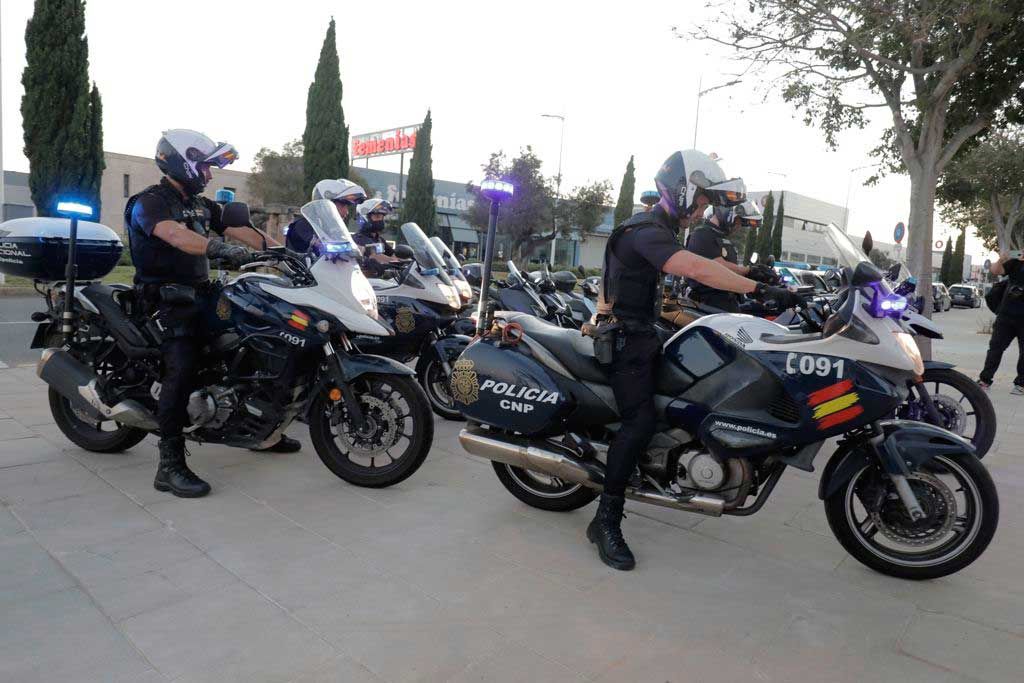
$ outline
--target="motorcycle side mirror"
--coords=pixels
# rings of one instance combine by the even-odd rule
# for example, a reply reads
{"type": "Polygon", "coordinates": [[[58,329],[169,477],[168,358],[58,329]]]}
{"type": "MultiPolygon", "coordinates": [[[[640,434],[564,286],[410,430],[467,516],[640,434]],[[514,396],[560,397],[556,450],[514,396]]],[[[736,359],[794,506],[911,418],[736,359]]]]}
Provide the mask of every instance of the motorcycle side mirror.
{"type": "Polygon", "coordinates": [[[757,263],[759,259],[759,255],[757,251],[755,251],[751,253],[749,261],[752,265],[757,263]]]}
{"type": "Polygon", "coordinates": [[[775,261],[775,256],[770,254],[767,258],[765,264],[768,268],[774,267],[775,261]]]}
{"type": "Polygon", "coordinates": [[[234,201],[226,203],[222,210],[222,224],[228,227],[246,227],[251,226],[251,219],[249,207],[245,202],[234,201]]]}
{"type": "Polygon", "coordinates": [[[895,263],[888,269],[886,278],[891,281],[896,281],[899,277],[901,269],[901,263],[895,263]]]}
{"type": "Polygon", "coordinates": [[[406,260],[410,260],[414,258],[414,253],[411,247],[404,244],[394,246],[394,253],[397,258],[406,260]]]}
{"type": "Polygon", "coordinates": [[[862,242],[862,249],[866,255],[870,255],[873,248],[873,239],[869,230],[865,235],[862,242]]]}
{"type": "Polygon", "coordinates": [[[586,272],[583,266],[579,265],[578,267],[577,265],[577,271],[580,275],[580,276],[585,278],[586,276],[586,272]]]}

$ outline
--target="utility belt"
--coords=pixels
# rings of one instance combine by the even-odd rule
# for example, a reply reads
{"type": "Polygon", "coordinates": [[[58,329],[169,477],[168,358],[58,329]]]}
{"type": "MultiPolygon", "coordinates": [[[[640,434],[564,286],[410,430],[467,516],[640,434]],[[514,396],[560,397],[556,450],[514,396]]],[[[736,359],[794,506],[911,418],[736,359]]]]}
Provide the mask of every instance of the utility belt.
{"type": "Polygon", "coordinates": [[[168,339],[194,336],[197,332],[196,325],[201,313],[201,301],[216,293],[219,284],[209,281],[205,281],[191,285],[173,283],[145,283],[137,286],[148,319],[145,324],[146,330],[158,345],[168,339]]]}
{"type": "Polygon", "coordinates": [[[596,324],[587,324],[583,326],[582,333],[594,339],[594,345],[595,357],[599,364],[607,366],[612,364],[616,348],[621,349],[630,336],[648,336],[656,334],[653,322],[636,319],[625,319],[612,316],[598,316],[596,324]]]}

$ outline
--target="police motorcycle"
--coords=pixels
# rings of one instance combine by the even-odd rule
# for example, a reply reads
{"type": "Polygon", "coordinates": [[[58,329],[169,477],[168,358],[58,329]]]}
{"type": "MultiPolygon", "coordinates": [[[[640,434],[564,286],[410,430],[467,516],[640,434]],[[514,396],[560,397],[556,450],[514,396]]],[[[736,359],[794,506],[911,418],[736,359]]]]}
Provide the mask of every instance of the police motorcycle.
{"type": "MultiPolygon", "coordinates": [[[[997,429],[997,418],[990,398],[971,377],[955,369],[954,364],[936,360],[925,360],[923,375],[913,385],[907,399],[896,411],[896,417],[938,425],[971,441],[979,458],[984,457],[992,446],[997,429]]],[[[908,300],[908,304],[897,321],[907,334],[935,339],[944,339],[941,329],[911,304],[915,296],[916,280],[904,264],[895,263],[886,271],[885,281],[891,289],[908,300]]],[[[804,333],[819,333],[837,304],[833,298],[808,295],[806,308],[783,312],[774,321],[804,333]]],[[[859,248],[847,234],[832,224],[824,228],[826,240],[841,265],[866,261],[873,248],[873,239],[868,232],[859,248]]],[[[841,279],[840,271],[833,270],[825,275],[831,282],[838,283],[841,279]]]]}
{"type": "MultiPolygon", "coordinates": [[[[810,472],[822,447],[833,438],[838,440],[822,472],[818,492],[834,536],[855,559],[884,574],[910,579],[931,579],[968,567],[986,549],[997,527],[999,503],[993,481],[968,440],[935,425],[891,418],[924,368],[918,347],[898,322],[906,301],[892,293],[875,265],[865,261],[842,270],[842,302],[817,334],[797,334],[771,321],[739,313],[702,316],[665,341],[658,375],[658,429],[625,494],[634,501],[713,516],[749,516],[761,510],[788,466],[810,472]]],[[[470,345],[454,365],[451,391],[469,423],[458,439],[468,453],[491,460],[497,477],[510,493],[530,506],[563,512],[586,506],[602,491],[607,448],[619,424],[615,403],[604,367],[595,359],[593,339],[522,313],[499,311],[483,326],[490,331],[470,345]]]]}
{"type": "MultiPolygon", "coordinates": [[[[395,334],[387,337],[372,333],[355,335],[350,339],[359,350],[379,354],[406,364],[417,358],[415,373],[433,412],[446,419],[461,419],[461,414],[455,409],[448,389],[451,365],[470,341],[470,336],[452,333],[449,329],[463,308],[468,282],[462,290],[456,283],[462,281],[449,272],[449,268],[433,243],[415,223],[406,223],[399,229],[410,250],[408,259],[397,267],[385,272],[383,278],[370,278],[380,317],[394,329],[395,334]]],[[[395,253],[405,253],[400,244],[395,253]]]]}
{"type": "Polygon", "coordinates": [[[529,272],[529,277],[531,281],[538,289],[543,300],[548,304],[549,312],[554,309],[567,318],[560,326],[581,328],[583,324],[591,320],[596,313],[596,303],[582,294],[578,294],[575,290],[578,283],[576,276],[570,271],[561,271],[551,272],[546,261],[540,261],[541,270],[529,272]]]}
{"type": "MultiPolygon", "coordinates": [[[[204,312],[211,334],[187,409],[189,423],[184,432],[187,439],[247,448],[271,446],[296,418],[304,417],[317,455],[335,475],[355,486],[386,487],[406,479],[421,466],[432,444],[433,424],[427,400],[408,368],[392,359],[361,353],[351,339],[358,335],[392,335],[391,327],[379,320],[375,295],[355,260],[356,246],[332,202],[318,199],[301,208],[322,243],[321,256],[300,258],[280,247],[265,250],[236,277],[223,285],[214,310],[204,312]],[[259,268],[274,270],[275,274],[253,272],[259,268]]],[[[157,429],[155,411],[160,389],[160,321],[146,316],[131,287],[99,283],[116,259],[106,269],[86,268],[88,282],[74,287],[75,324],[63,335],[60,321],[66,287],[60,282],[46,283],[47,312],[32,317],[40,323],[32,348],[44,348],[37,373],[49,386],[50,406],[57,426],[72,442],[89,451],[116,452],[129,448],[157,429]]],[[[236,202],[224,208],[226,224],[248,225],[248,207],[236,202]],[[241,222],[231,222],[231,214],[244,214],[241,222]]],[[[160,296],[183,295],[172,286],[164,286],[160,296]]]]}

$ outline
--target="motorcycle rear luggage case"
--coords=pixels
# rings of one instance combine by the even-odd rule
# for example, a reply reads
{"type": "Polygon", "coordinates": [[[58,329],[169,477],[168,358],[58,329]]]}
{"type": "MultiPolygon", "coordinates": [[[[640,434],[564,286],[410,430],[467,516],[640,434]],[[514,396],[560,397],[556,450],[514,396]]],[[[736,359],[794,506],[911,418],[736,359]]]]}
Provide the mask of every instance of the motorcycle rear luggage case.
{"type": "MultiPolygon", "coordinates": [[[[8,275],[47,281],[64,280],[67,262],[67,253],[70,223],[68,219],[52,217],[31,217],[11,220],[0,224],[0,271],[8,275]]],[[[79,220],[76,247],[77,278],[82,281],[99,279],[110,273],[120,258],[123,248],[121,241],[115,232],[102,224],[79,220]]]]}

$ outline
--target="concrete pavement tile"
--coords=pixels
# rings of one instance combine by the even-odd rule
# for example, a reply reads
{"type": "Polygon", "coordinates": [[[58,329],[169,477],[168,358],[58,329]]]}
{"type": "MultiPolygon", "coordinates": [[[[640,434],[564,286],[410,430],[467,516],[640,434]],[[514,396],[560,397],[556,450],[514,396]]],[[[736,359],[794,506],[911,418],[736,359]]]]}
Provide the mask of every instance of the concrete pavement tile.
{"type": "Polygon", "coordinates": [[[296,558],[308,557],[324,553],[335,548],[330,542],[293,524],[280,527],[274,527],[254,533],[245,538],[232,539],[228,542],[215,544],[207,551],[210,557],[235,574],[245,577],[255,572],[261,572],[268,568],[276,568],[296,558]]]}
{"type": "Polygon", "coordinates": [[[463,543],[460,547],[433,553],[416,553],[414,562],[407,556],[403,557],[400,553],[389,554],[379,553],[365,556],[373,563],[384,568],[388,574],[420,589],[443,603],[466,597],[469,593],[495,581],[512,565],[508,560],[494,553],[488,544],[474,543],[463,543]]]}
{"type": "Polygon", "coordinates": [[[155,437],[148,437],[138,444],[125,451],[113,453],[96,453],[84,450],[71,445],[65,438],[62,443],[63,436],[53,439],[65,450],[65,454],[90,471],[99,473],[118,468],[148,465],[155,475],[156,465],[158,460],[157,441],[155,437]]]}
{"type": "Polygon", "coordinates": [[[215,476],[223,485],[241,490],[258,500],[270,503],[280,499],[287,499],[330,489],[337,489],[342,482],[325,467],[311,448],[296,454],[283,454],[274,459],[264,459],[236,464],[218,469],[215,476]]]}
{"type": "MultiPolygon", "coordinates": [[[[517,644],[507,644],[494,654],[468,666],[450,679],[450,683],[536,683],[540,681],[557,681],[561,683],[581,682],[586,680],[583,676],[558,663],[532,652],[526,651],[517,644]]],[[[641,679],[619,679],[639,681],[641,679]]]]}
{"type": "Polygon", "coordinates": [[[90,682],[129,681],[145,675],[152,668],[131,646],[109,621],[79,589],[51,593],[3,607],[0,614],[0,680],[22,683],[34,681],[86,681],[90,682]]]}
{"type": "Polygon", "coordinates": [[[0,507],[0,537],[19,533],[23,531],[24,527],[16,517],[12,514],[8,508],[4,507],[0,507]]]}
{"type": "Polygon", "coordinates": [[[14,466],[60,460],[66,457],[61,451],[48,441],[39,437],[29,437],[5,442],[0,447],[0,479],[4,476],[3,469],[14,466]]]}
{"type": "Polygon", "coordinates": [[[49,551],[55,554],[70,552],[94,545],[127,537],[160,528],[161,524],[144,510],[108,487],[109,492],[64,498],[47,502],[16,507],[17,514],[49,551]]]}
{"type": "MultiPolygon", "coordinates": [[[[108,483],[112,488],[120,492],[140,506],[146,506],[167,501],[172,495],[165,492],[157,491],[152,484],[156,474],[157,464],[155,459],[151,461],[147,458],[131,458],[132,462],[124,461],[122,466],[114,467],[105,467],[97,471],[97,476],[108,483]]],[[[204,474],[204,478],[212,487],[221,488],[222,482],[216,475],[204,474]]]]}
{"type": "Polygon", "coordinates": [[[384,576],[379,576],[340,585],[339,590],[331,594],[322,596],[318,603],[294,611],[295,617],[304,623],[309,624],[329,639],[337,643],[337,633],[363,626],[409,624],[429,624],[438,620],[443,616],[441,603],[418,589],[399,580],[384,576]]]}
{"type": "Polygon", "coordinates": [[[0,442],[2,442],[36,436],[32,429],[12,418],[0,419],[0,442]]]}
{"type": "Polygon", "coordinates": [[[382,628],[348,630],[343,632],[332,632],[331,637],[351,658],[382,678],[393,683],[440,682],[447,681],[470,665],[497,652],[506,641],[502,636],[488,627],[477,624],[442,623],[433,625],[394,626],[382,628]]]}
{"type": "Polygon", "coordinates": [[[33,599],[38,596],[72,587],[74,583],[72,579],[35,540],[28,532],[0,536],[0,605],[5,605],[0,611],[7,608],[9,603],[33,599]]]}
{"type": "Polygon", "coordinates": [[[289,683],[387,683],[374,674],[364,666],[356,662],[347,656],[339,656],[331,661],[326,665],[304,674],[294,679],[289,683]]]}
{"type": "Polygon", "coordinates": [[[91,494],[114,493],[110,487],[87,470],[68,458],[56,460],[22,465],[0,469],[0,501],[11,506],[43,503],[54,500],[91,494]]]}
{"type": "Polygon", "coordinates": [[[909,655],[954,672],[984,681],[1021,681],[1021,637],[1001,631],[984,627],[953,616],[919,613],[910,625],[902,640],[902,651],[909,655]]]}
{"type": "Polygon", "coordinates": [[[287,681],[334,658],[338,653],[307,629],[248,587],[236,583],[219,591],[208,593],[138,615],[122,622],[122,630],[160,672],[171,678],[194,681],[287,681]]]}
{"type": "Polygon", "coordinates": [[[511,567],[488,582],[462,595],[454,596],[444,604],[445,617],[454,620],[477,620],[483,623],[499,624],[506,618],[539,615],[561,615],[570,614],[587,604],[589,593],[520,567],[511,567]]]}
{"type": "Polygon", "coordinates": [[[375,580],[383,573],[349,549],[331,547],[324,552],[300,557],[285,557],[279,561],[249,567],[239,573],[243,580],[287,609],[292,611],[316,605],[326,596],[336,593],[344,586],[359,591],[359,586],[366,581],[375,580]]]}
{"type": "Polygon", "coordinates": [[[124,538],[92,545],[75,552],[61,554],[59,558],[64,567],[81,581],[86,584],[101,580],[114,580],[128,577],[159,569],[201,555],[201,551],[167,527],[161,527],[154,530],[124,538]]]}

